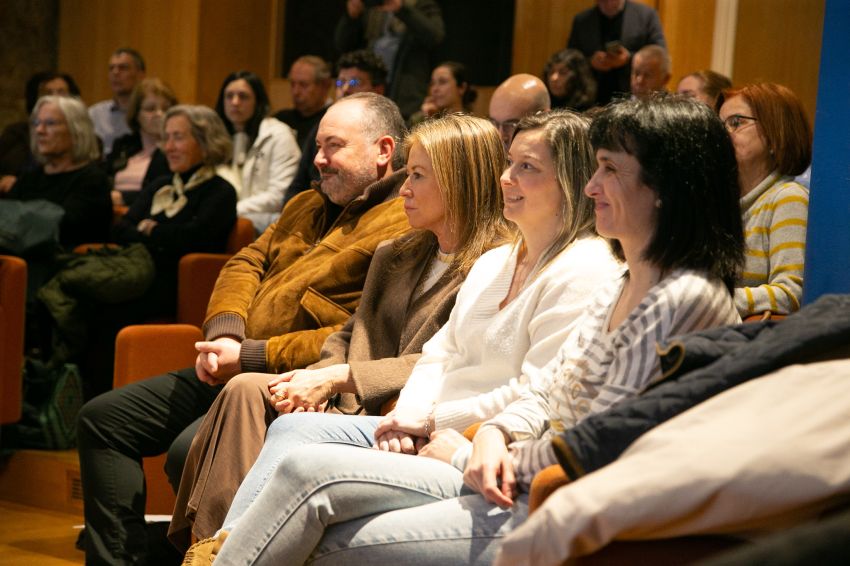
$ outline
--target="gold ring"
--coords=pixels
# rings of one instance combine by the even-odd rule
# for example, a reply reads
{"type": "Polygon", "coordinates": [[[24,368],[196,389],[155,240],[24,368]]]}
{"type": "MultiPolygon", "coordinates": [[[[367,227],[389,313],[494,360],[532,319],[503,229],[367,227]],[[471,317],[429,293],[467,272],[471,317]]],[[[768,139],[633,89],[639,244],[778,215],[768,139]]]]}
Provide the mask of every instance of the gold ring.
{"type": "Polygon", "coordinates": [[[281,401],[286,399],[287,398],[287,394],[285,390],[283,392],[279,391],[278,391],[273,394],[273,397],[281,401]]]}

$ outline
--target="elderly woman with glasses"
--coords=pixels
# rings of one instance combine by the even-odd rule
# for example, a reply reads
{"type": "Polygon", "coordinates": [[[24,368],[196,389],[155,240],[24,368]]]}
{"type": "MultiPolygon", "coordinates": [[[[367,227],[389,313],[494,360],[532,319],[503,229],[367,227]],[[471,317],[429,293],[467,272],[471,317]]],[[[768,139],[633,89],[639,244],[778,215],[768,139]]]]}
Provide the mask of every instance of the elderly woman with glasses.
{"type": "Polygon", "coordinates": [[[112,208],[108,178],[97,165],[100,154],[92,123],[82,102],[75,98],[49,95],[39,98],[32,112],[30,126],[31,152],[42,166],[21,176],[7,194],[8,198],[26,201],[43,199],[61,206],[64,211],[59,227],[59,243],[69,251],[80,243],[105,241],[108,236],[112,218],[112,208]]]}
{"type": "Polygon", "coordinates": [[[768,311],[786,315],[799,309],[802,292],[809,189],[793,181],[793,177],[804,172],[811,162],[812,144],[812,130],[801,101],[792,91],[780,84],[760,83],[724,91],[720,109],[720,117],[732,137],[736,155],[746,244],[745,266],[735,292],[735,302],[741,317],[768,311]]]}

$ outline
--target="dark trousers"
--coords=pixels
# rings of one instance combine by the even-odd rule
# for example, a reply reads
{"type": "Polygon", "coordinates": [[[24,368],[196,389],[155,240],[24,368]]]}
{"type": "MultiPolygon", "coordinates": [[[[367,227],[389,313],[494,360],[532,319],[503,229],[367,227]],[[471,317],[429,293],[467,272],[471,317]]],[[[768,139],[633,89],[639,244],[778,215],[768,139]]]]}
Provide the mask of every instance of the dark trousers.
{"type": "Polygon", "coordinates": [[[148,544],[144,518],[145,487],[141,458],[169,452],[167,468],[170,480],[175,489],[179,484],[183,461],[194,433],[221,388],[208,386],[197,379],[194,367],[154,377],[102,394],[85,404],[78,417],[77,432],[86,528],[86,564],[145,564],[147,558],[148,544]]]}

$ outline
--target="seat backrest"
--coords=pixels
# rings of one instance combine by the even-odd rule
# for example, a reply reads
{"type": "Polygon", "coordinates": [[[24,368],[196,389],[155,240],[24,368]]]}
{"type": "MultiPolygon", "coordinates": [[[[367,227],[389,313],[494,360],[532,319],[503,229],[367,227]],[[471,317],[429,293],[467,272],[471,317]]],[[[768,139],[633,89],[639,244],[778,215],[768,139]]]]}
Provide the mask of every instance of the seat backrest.
{"type": "Polygon", "coordinates": [[[0,424],[13,423],[20,419],[22,398],[22,373],[24,342],[24,324],[26,296],[27,270],[26,262],[19,258],[10,256],[0,256],[0,424]]]}
{"type": "Polygon", "coordinates": [[[255,241],[255,233],[253,223],[248,219],[239,217],[230,234],[226,246],[226,252],[232,255],[238,252],[244,247],[255,241]]]}

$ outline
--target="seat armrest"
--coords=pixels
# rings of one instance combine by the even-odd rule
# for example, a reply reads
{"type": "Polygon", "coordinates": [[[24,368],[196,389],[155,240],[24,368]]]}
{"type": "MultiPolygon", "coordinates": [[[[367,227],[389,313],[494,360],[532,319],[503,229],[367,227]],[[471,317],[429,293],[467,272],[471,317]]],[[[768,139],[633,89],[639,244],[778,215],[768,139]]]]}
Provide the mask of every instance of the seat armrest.
{"type": "Polygon", "coordinates": [[[226,254],[193,253],[183,256],[180,260],[178,270],[178,295],[177,322],[184,324],[191,324],[199,327],[203,326],[209,301],[218,276],[221,269],[231,256],[226,254]]]}
{"type": "Polygon", "coordinates": [[[529,501],[529,514],[536,509],[543,503],[548,496],[560,487],[570,482],[560,465],[552,465],[543,469],[535,475],[530,486],[529,501]]]}
{"type": "Polygon", "coordinates": [[[127,326],[117,334],[116,343],[114,378],[114,388],[116,388],[157,375],[182,368],[194,366],[197,353],[194,343],[203,340],[203,335],[199,327],[185,324],[151,324],[127,326]]]}

